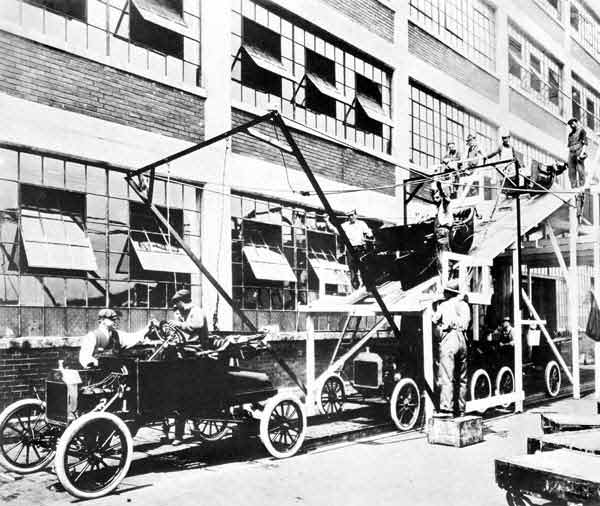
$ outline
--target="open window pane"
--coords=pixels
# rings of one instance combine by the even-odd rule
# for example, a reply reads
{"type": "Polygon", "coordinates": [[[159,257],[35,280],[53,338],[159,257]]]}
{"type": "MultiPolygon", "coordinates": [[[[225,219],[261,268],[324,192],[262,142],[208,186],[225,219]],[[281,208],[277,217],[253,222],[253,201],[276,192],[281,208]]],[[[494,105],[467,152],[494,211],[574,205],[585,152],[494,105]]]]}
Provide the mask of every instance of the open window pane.
{"type": "Polygon", "coordinates": [[[255,278],[260,280],[296,282],[296,278],[292,269],[283,254],[266,248],[261,248],[253,246],[244,246],[243,252],[251,268],[255,278]]]}
{"type": "Polygon", "coordinates": [[[183,35],[187,33],[188,28],[183,18],[181,0],[132,0],[132,2],[140,14],[146,21],[183,35]]]}

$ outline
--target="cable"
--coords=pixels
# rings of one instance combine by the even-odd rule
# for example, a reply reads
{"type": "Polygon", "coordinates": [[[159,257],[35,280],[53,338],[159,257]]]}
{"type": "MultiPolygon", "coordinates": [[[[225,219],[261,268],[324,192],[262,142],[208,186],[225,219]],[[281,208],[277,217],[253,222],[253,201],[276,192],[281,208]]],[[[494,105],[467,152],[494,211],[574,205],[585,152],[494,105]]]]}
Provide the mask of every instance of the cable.
{"type": "MultiPolygon", "coordinates": [[[[282,149],[279,149],[279,150],[281,157],[282,162],[284,167],[287,183],[292,193],[303,193],[301,192],[297,192],[292,186],[290,181],[288,169],[284,153],[282,149]]],[[[279,142],[279,136],[277,130],[277,128],[273,122],[271,122],[277,141],[279,142]]]]}

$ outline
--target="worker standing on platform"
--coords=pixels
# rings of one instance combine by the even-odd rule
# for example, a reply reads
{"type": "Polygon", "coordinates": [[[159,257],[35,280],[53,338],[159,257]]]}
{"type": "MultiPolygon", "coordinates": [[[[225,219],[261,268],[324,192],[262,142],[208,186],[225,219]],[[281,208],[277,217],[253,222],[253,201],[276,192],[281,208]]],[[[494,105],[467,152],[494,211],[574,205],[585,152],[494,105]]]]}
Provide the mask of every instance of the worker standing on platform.
{"type": "Polygon", "coordinates": [[[441,172],[455,171],[447,176],[447,180],[452,184],[452,197],[455,198],[459,185],[459,172],[461,165],[459,162],[461,155],[457,149],[454,141],[449,141],[447,144],[447,151],[442,159],[441,172]]]}
{"type": "MultiPolygon", "coordinates": [[[[466,157],[468,160],[466,164],[467,169],[471,169],[483,163],[484,156],[482,151],[478,144],[477,134],[469,134],[466,139],[467,147],[467,152],[466,157]]],[[[473,171],[468,170],[469,175],[473,171]]]]}
{"type": "MultiPolygon", "coordinates": [[[[568,158],[567,162],[569,178],[572,188],[582,188],[586,182],[585,167],[584,163],[587,156],[587,149],[588,141],[587,134],[584,128],[580,126],[578,118],[571,118],[568,122],[570,129],[568,136],[568,158]]],[[[581,217],[583,213],[585,194],[581,193],[576,196],[576,201],[578,221],[581,221],[581,217]]]]}
{"type": "Polygon", "coordinates": [[[451,230],[454,223],[454,207],[453,202],[449,195],[450,191],[448,185],[443,185],[441,182],[437,181],[433,183],[431,191],[433,201],[437,207],[437,210],[434,221],[434,232],[436,251],[436,259],[438,270],[441,274],[442,268],[441,256],[446,251],[450,251],[450,240],[451,230]]]}
{"type": "MultiPolygon", "coordinates": [[[[367,249],[368,240],[373,238],[372,232],[368,225],[362,220],[357,219],[357,212],[354,208],[348,215],[348,220],[341,225],[348,238],[350,243],[359,257],[365,253],[367,249]]],[[[350,270],[352,287],[356,290],[360,287],[359,266],[348,250],[347,252],[347,259],[350,270]]]]}
{"type": "Polygon", "coordinates": [[[469,306],[466,300],[466,296],[451,286],[447,286],[443,293],[445,299],[438,307],[433,316],[433,323],[437,325],[440,334],[438,377],[437,384],[440,392],[439,401],[439,414],[443,416],[463,416],[466,408],[467,376],[467,352],[466,333],[471,319],[469,306]],[[455,386],[458,386],[457,396],[455,386]]]}

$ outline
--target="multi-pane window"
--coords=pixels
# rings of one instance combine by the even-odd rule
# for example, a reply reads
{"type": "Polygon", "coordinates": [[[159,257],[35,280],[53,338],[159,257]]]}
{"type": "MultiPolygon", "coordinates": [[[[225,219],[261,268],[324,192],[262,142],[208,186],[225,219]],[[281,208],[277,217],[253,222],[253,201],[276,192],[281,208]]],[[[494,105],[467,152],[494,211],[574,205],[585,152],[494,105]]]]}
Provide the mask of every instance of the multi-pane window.
{"type": "Polygon", "coordinates": [[[447,44],[487,69],[495,70],[495,26],[494,11],[488,4],[481,0],[410,0],[410,19],[429,32],[438,36],[447,44]]]}
{"type": "MultiPolygon", "coordinates": [[[[73,159],[65,159],[9,149],[0,149],[0,193],[2,205],[0,216],[0,317],[3,329],[10,328],[10,335],[82,335],[93,325],[99,307],[117,307],[123,312],[122,325],[140,328],[151,315],[160,319],[166,317],[170,296],[181,287],[191,287],[196,297],[199,293],[198,272],[181,250],[128,189],[123,173],[102,168],[73,159]]],[[[197,210],[198,188],[172,180],[157,179],[155,183],[155,202],[190,246],[197,251],[200,243],[200,216],[197,210]]]]}
{"type": "Polygon", "coordinates": [[[561,19],[562,0],[541,0],[541,3],[547,12],[551,14],[555,18],[559,20],[561,19]]]}
{"type": "Polygon", "coordinates": [[[556,157],[554,157],[549,153],[522,139],[517,137],[512,137],[512,144],[522,162],[528,174],[531,169],[531,174],[535,173],[535,167],[540,164],[551,164],[556,161],[556,157]]]}
{"type": "Polygon", "coordinates": [[[574,76],[572,87],[571,103],[572,105],[572,115],[579,120],[584,127],[592,131],[600,131],[600,94],[590,86],[584,83],[574,76]]]}
{"type": "Polygon", "coordinates": [[[67,47],[89,56],[106,58],[108,62],[118,65],[124,65],[132,70],[149,74],[158,79],[164,78],[193,86],[199,85],[200,53],[200,0],[2,0],[1,16],[21,25],[27,32],[43,34],[48,43],[56,43],[60,48],[67,47]]]}
{"type": "Polygon", "coordinates": [[[411,158],[413,162],[423,168],[436,166],[444,156],[448,142],[453,141],[462,155],[466,156],[466,137],[470,134],[477,135],[479,148],[485,153],[490,152],[495,144],[495,128],[484,120],[454,103],[413,82],[410,87],[411,149],[411,158]]]}
{"type": "Polygon", "coordinates": [[[262,108],[277,108],[287,117],[332,136],[384,153],[391,153],[391,72],[369,56],[322,38],[319,30],[298,19],[291,20],[250,0],[235,3],[232,13],[232,95],[234,99],[262,108]]]}
{"type": "Polygon", "coordinates": [[[564,100],[561,88],[562,78],[562,69],[559,63],[512,26],[509,26],[508,47],[508,65],[510,82],[538,102],[558,114],[563,114],[564,110],[563,104],[564,100]]]}
{"type": "Polygon", "coordinates": [[[600,60],[600,20],[593,12],[589,10],[582,4],[573,0],[570,6],[570,25],[572,29],[572,35],[593,57],[600,60]]]}
{"type": "Polygon", "coordinates": [[[323,214],[311,209],[292,207],[276,202],[268,202],[248,196],[232,195],[231,200],[232,265],[233,297],[251,320],[258,322],[258,326],[277,322],[282,330],[296,330],[297,304],[305,304],[324,294],[344,294],[348,289],[349,280],[346,266],[339,260],[341,246],[338,239],[326,222],[323,214]]]}

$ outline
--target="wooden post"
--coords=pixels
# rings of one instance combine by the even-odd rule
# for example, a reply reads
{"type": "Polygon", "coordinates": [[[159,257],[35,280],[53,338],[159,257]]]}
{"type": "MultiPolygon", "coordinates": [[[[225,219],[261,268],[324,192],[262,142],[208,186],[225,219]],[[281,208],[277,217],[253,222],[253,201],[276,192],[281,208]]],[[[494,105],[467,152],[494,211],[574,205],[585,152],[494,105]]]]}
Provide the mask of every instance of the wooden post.
{"type": "MultiPolygon", "coordinates": [[[[596,295],[600,294],[600,194],[599,187],[595,186],[591,191],[591,195],[593,200],[593,218],[594,240],[593,258],[594,264],[593,268],[594,276],[594,284],[593,288],[596,295]]],[[[595,395],[597,400],[600,400],[600,342],[595,342],[594,349],[595,386],[595,395]]],[[[596,299],[595,303],[600,305],[600,301],[596,299]]]]}
{"type": "Polygon", "coordinates": [[[480,341],[480,326],[479,322],[480,312],[480,308],[479,304],[472,304],[473,312],[472,319],[473,325],[472,324],[473,341],[480,341]]]}
{"type": "MultiPolygon", "coordinates": [[[[513,294],[514,346],[514,358],[515,388],[515,392],[519,393],[523,393],[523,378],[522,355],[522,318],[520,306],[521,285],[520,280],[521,275],[520,271],[520,267],[518,246],[515,244],[512,251],[513,287],[513,294]]],[[[523,412],[523,396],[515,404],[515,412],[523,412]]]]}
{"type": "Polygon", "coordinates": [[[580,399],[580,379],[579,356],[579,331],[578,314],[579,300],[577,272],[577,243],[578,225],[576,204],[576,200],[574,196],[569,207],[569,253],[570,257],[569,268],[568,299],[568,304],[569,324],[572,340],[572,362],[573,386],[573,399],[580,399]]]}
{"type": "MultiPolygon", "coordinates": [[[[433,388],[435,384],[434,371],[433,331],[432,322],[433,311],[431,306],[429,306],[422,312],[423,326],[422,324],[423,334],[423,370],[424,380],[433,388]]],[[[426,422],[430,419],[434,411],[434,406],[432,401],[427,394],[425,397],[425,412],[426,422]]]]}
{"type": "Polygon", "coordinates": [[[315,352],[314,329],[314,322],[312,313],[308,313],[306,323],[306,388],[307,390],[306,397],[307,415],[312,416],[316,410],[315,401],[315,352]]]}

